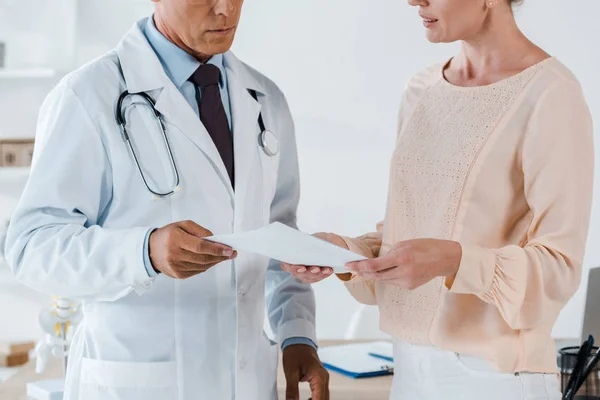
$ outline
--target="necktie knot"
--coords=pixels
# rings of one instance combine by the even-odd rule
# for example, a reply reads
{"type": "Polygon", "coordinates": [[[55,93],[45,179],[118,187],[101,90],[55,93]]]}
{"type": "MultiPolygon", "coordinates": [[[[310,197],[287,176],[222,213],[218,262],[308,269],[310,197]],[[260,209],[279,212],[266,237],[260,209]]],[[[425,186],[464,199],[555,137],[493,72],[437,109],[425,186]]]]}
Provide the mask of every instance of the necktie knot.
{"type": "Polygon", "coordinates": [[[210,64],[203,64],[192,74],[189,80],[191,81],[199,87],[205,87],[213,85],[218,85],[220,81],[221,75],[221,71],[217,66],[210,64]]]}

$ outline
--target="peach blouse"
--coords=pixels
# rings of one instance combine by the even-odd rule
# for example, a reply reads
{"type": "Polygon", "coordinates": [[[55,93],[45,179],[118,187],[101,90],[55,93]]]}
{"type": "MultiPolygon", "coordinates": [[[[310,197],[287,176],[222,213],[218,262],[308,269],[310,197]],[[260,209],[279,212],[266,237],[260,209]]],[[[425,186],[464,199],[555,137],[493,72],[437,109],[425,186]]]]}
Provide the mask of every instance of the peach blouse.
{"type": "Polygon", "coordinates": [[[386,216],[376,232],[357,238],[344,238],[350,249],[369,257],[386,254],[397,242],[417,238],[431,238],[457,241],[462,245],[463,257],[454,280],[438,278],[411,292],[392,285],[356,278],[345,284],[358,301],[379,306],[382,330],[399,339],[485,358],[500,372],[556,372],[556,354],[551,332],[560,311],[579,286],[592,202],[594,164],[592,122],[580,85],[572,73],[556,58],[549,58],[515,75],[485,87],[456,87],[443,78],[443,63],[433,66],[415,76],[406,87],[401,108],[397,144],[392,159],[386,216]]]}

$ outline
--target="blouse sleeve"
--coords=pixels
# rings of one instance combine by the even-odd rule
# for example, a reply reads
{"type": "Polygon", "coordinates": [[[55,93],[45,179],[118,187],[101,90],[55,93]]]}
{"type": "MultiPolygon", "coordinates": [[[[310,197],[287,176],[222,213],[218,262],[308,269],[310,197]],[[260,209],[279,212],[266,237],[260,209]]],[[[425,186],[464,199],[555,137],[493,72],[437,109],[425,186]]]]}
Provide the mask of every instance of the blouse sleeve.
{"type": "Polygon", "coordinates": [[[594,157],[593,130],[591,116],[579,84],[573,81],[559,81],[547,90],[539,100],[529,122],[521,153],[525,195],[532,217],[525,243],[521,246],[513,245],[494,249],[462,244],[463,253],[458,272],[454,279],[447,279],[446,284],[452,293],[472,294],[497,307],[505,320],[512,329],[529,329],[556,319],[560,311],[578,288],[582,272],[582,266],[590,217],[593,189],[594,157]]]}

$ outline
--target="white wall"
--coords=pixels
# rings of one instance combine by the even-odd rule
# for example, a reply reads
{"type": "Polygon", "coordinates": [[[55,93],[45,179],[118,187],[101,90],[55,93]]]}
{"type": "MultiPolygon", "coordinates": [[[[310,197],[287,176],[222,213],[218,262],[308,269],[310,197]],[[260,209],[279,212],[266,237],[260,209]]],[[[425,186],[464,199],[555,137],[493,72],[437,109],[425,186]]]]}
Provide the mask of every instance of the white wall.
{"type": "Polygon", "coordinates": [[[77,0],[54,0],[50,2],[45,0],[0,0],[0,41],[7,41],[7,68],[34,68],[51,65],[58,68],[70,68],[74,50],[75,21],[77,0]]]}
{"type": "Polygon", "coordinates": [[[6,44],[5,70],[20,71],[43,68],[55,71],[55,76],[12,79],[3,77],[0,70],[0,137],[32,137],[35,133],[37,111],[48,92],[65,73],[109,50],[117,44],[123,34],[142,16],[152,12],[152,3],[148,0],[0,0],[0,41],[6,44]]]}
{"type": "MultiPolygon", "coordinates": [[[[457,45],[431,45],[425,39],[423,29],[415,10],[400,0],[295,0],[246,0],[241,26],[234,48],[237,55],[275,80],[286,93],[296,120],[301,165],[302,193],[299,220],[301,228],[309,232],[325,230],[356,236],[371,229],[384,213],[389,161],[394,140],[397,111],[402,88],[411,75],[432,63],[448,58],[457,49],[457,45]]],[[[528,0],[517,12],[521,26],[534,40],[573,69],[582,82],[595,119],[600,127],[600,52],[597,44],[600,34],[595,19],[600,13],[600,2],[596,0],[580,0],[575,3],[557,0],[528,0]]],[[[152,8],[149,0],[53,0],[52,4],[69,1],[77,2],[75,24],[64,23],[49,10],[45,0],[0,0],[0,5],[8,4],[16,8],[35,3],[46,25],[50,24],[58,37],[74,37],[72,53],[70,43],[51,41],[53,51],[63,52],[77,66],[111,48],[138,17],[152,8]]],[[[14,136],[18,120],[13,115],[23,115],[25,126],[18,129],[22,136],[32,136],[38,103],[49,88],[42,83],[31,83],[30,95],[21,83],[8,83],[0,80],[0,136],[14,136]]],[[[319,337],[343,337],[357,305],[336,281],[332,279],[317,285],[319,337]]],[[[554,333],[561,337],[579,335],[584,294],[581,290],[562,314],[554,333]]],[[[593,245],[600,239],[600,194],[594,210],[585,267],[600,264],[600,249],[593,245]]],[[[14,27],[28,23],[28,14],[20,10],[20,20],[12,18],[6,9],[14,27]]],[[[0,41],[9,32],[0,7],[0,41]]],[[[43,66],[57,66],[57,56],[48,56],[43,66]]],[[[35,44],[29,40],[22,50],[28,50],[35,44]]]]}
{"type": "MultiPolygon", "coordinates": [[[[0,41],[5,43],[5,69],[18,70],[46,67],[71,68],[74,46],[75,0],[56,0],[51,3],[43,0],[0,0],[0,41]],[[60,16],[62,24],[55,23],[60,16]]],[[[36,115],[45,95],[56,82],[54,78],[26,78],[10,79],[0,75],[0,137],[32,137],[35,131],[36,115]]]]}
{"type": "Polygon", "coordinates": [[[77,15],[78,32],[76,48],[76,65],[82,64],[113,48],[120,40],[123,34],[132,27],[137,20],[151,13],[153,8],[151,0],[79,0],[79,5],[77,15]]]}

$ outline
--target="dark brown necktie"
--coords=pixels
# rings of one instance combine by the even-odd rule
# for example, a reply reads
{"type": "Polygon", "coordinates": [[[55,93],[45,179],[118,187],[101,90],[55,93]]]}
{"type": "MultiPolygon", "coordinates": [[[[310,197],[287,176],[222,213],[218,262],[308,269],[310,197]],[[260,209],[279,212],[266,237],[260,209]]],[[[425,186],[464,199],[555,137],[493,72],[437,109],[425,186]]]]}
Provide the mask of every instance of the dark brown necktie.
{"type": "Polygon", "coordinates": [[[193,82],[200,90],[201,95],[199,102],[200,119],[211,137],[224,163],[233,188],[234,186],[234,160],[233,139],[229,127],[227,116],[223,104],[220,92],[219,84],[221,76],[219,68],[211,64],[203,64],[192,75],[189,80],[193,82]]]}

